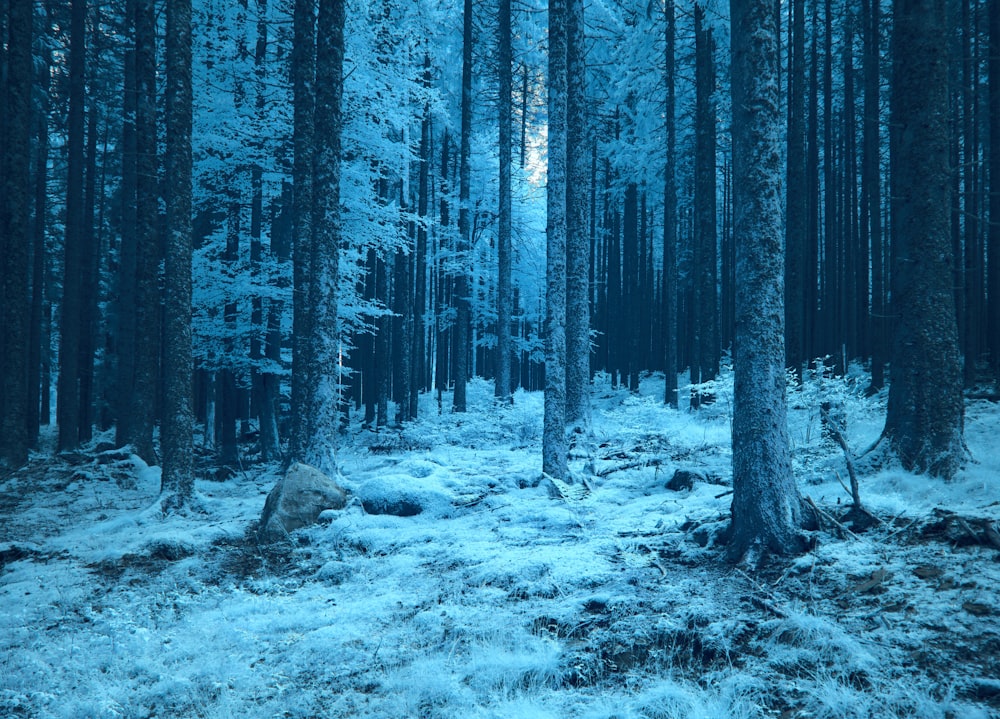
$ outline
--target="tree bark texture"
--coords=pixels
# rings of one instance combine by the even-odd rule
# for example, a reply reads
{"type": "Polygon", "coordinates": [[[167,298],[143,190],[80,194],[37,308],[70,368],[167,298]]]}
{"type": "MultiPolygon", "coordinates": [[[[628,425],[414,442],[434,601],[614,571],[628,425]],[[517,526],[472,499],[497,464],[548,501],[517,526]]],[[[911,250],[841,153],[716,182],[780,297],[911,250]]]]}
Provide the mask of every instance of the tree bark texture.
{"type": "Polygon", "coordinates": [[[472,115],[472,70],[473,12],[472,0],[465,0],[463,14],[463,43],[461,109],[461,134],[459,156],[459,245],[457,249],[458,271],[454,279],[454,300],[456,308],[456,322],[453,334],[455,376],[454,380],[453,411],[466,412],[466,386],[469,376],[469,365],[470,283],[466,265],[471,246],[470,188],[471,178],[470,158],[472,115]]]}
{"type": "Polygon", "coordinates": [[[315,4],[310,0],[296,0],[294,4],[292,66],[293,96],[293,153],[293,347],[291,397],[292,429],[289,448],[292,460],[305,460],[306,449],[314,430],[310,423],[312,398],[309,392],[313,382],[311,376],[314,364],[312,338],[312,309],[309,302],[309,292],[313,242],[313,189],[315,86],[315,4]]]}
{"type": "Polygon", "coordinates": [[[0,343],[2,382],[0,406],[0,462],[11,468],[18,468],[29,458],[28,357],[30,306],[28,281],[32,229],[30,221],[30,139],[32,123],[31,98],[33,67],[31,51],[32,35],[32,2],[28,0],[11,0],[8,7],[8,34],[6,92],[5,100],[7,117],[0,161],[4,176],[3,205],[0,209],[0,231],[3,268],[0,301],[2,336],[0,343]]]}
{"type": "Polygon", "coordinates": [[[591,171],[587,148],[588,123],[586,101],[586,84],[584,0],[566,0],[566,47],[567,59],[566,174],[567,287],[566,306],[566,419],[568,426],[577,431],[589,431],[591,421],[590,404],[590,243],[587,224],[588,178],[591,171]]]}
{"type": "Polygon", "coordinates": [[[565,479],[567,475],[566,416],[566,219],[566,113],[567,71],[566,0],[549,0],[548,9],[549,44],[548,53],[549,78],[548,87],[548,154],[547,187],[545,349],[545,375],[543,437],[543,473],[558,479],[565,479]]]}
{"type": "Polygon", "coordinates": [[[497,370],[495,382],[495,396],[501,403],[508,404],[512,401],[511,364],[512,360],[511,323],[513,311],[511,248],[512,220],[511,174],[512,152],[512,69],[511,0],[500,0],[498,30],[499,94],[499,153],[498,246],[497,313],[497,370]]]}
{"type": "Polygon", "coordinates": [[[677,286],[676,251],[678,218],[677,213],[676,138],[676,91],[675,84],[676,26],[674,0],[665,0],[664,8],[665,18],[665,68],[666,102],[665,106],[666,126],[666,160],[664,190],[663,271],[662,294],[662,321],[663,325],[665,385],[664,398],[666,404],[676,408],[678,404],[677,372],[678,368],[677,349],[677,286]]]}
{"type": "Polygon", "coordinates": [[[729,554],[734,559],[765,552],[784,554],[799,552],[805,547],[798,529],[804,525],[803,506],[792,473],[786,420],[783,285],[783,235],[781,204],[782,164],[779,140],[782,136],[777,73],[779,53],[775,38],[773,12],[768,0],[732,0],[732,95],[733,117],[734,233],[736,256],[736,318],[733,435],[733,499],[729,554]]]}
{"type": "Polygon", "coordinates": [[[312,328],[313,358],[311,401],[307,406],[312,432],[305,453],[306,461],[327,473],[336,472],[335,439],[338,426],[340,369],[341,365],[338,319],[339,244],[341,239],[340,181],[345,8],[343,0],[320,0],[316,31],[315,167],[313,243],[313,260],[310,276],[315,285],[312,328]]]}
{"type": "Polygon", "coordinates": [[[896,226],[893,273],[893,297],[896,325],[892,347],[890,387],[885,432],[905,469],[953,478],[963,459],[963,416],[962,381],[952,279],[953,262],[949,232],[951,205],[949,151],[948,57],[945,0],[902,0],[896,4],[893,31],[892,121],[899,134],[893,165],[893,197],[896,226]]]}
{"type": "Polygon", "coordinates": [[[162,491],[171,494],[175,506],[190,502],[194,481],[193,454],[193,380],[191,310],[192,282],[192,13],[191,0],[167,0],[166,67],[167,71],[166,114],[167,132],[166,173],[168,193],[167,202],[167,237],[165,258],[164,329],[164,409],[161,427],[162,470],[162,491]]]}

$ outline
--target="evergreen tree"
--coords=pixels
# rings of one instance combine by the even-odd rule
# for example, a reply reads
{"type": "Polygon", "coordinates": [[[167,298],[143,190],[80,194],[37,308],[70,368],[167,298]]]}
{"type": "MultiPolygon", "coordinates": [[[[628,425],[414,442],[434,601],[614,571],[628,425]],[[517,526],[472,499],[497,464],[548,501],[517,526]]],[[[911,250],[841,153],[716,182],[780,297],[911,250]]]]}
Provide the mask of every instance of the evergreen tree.
{"type": "Polygon", "coordinates": [[[903,0],[895,5],[892,41],[893,58],[892,121],[898,133],[893,159],[893,218],[896,226],[893,273],[893,306],[897,318],[891,353],[891,375],[885,431],[893,450],[905,468],[951,479],[964,459],[962,381],[952,279],[953,258],[949,238],[950,201],[948,67],[946,0],[903,0]]]}
{"type": "Polygon", "coordinates": [[[735,379],[732,433],[734,490],[729,549],[730,557],[737,560],[763,553],[792,554],[805,549],[800,529],[806,523],[803,504],[793,477],[786,419],[783,291],[782,276],[784,263],[782,245],[780,114],[777,78],[779,59],[773,7],[768,0],[732,0],[732,67],[734,230],[736,253],[736,330],[734,360],[735,379]]]}

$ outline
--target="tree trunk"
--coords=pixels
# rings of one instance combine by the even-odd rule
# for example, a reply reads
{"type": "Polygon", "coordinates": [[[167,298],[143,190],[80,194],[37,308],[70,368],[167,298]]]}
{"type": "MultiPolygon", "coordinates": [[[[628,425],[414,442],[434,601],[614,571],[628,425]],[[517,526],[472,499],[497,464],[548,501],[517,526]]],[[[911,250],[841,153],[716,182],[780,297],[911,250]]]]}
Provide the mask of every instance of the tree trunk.
{"type": "Polygon", "coordinates": [[[311,341],[314,348],[312,379],[307,410],[312,415],[309,421],[313,434],[308,438],[305,460],[328,474],[337,470],[334,439],[338,427],[340,368],[338,309],[339,244],[341,239],[340,184],[344,39],[345,8],[343,0],[320,0],[316,36],[315,192],[313,232],[313,262],[310,274],[315,290],[309,294],[315,298],[311,341]]]}
{"type": "Polygon", "coordinates": [[[543,432],[543,473],[560,480],[567,479],[566,414],[566,189],[567,53],[566,21],[567,7],[565,0],[548,0],[548,61],[549,71],[548,94],[548,166],[547,189],[545,354],[545,378],[543,432]]]}
{"type": "Polygon", "coordinates": [[[473,35],[472,0],[465,0],[463,14],[463,34],[460,161],[459,176],[460,191],[459,202],[459,245],[456,252],[458,268],[454,284],[454,299],[457,311],[453,338],[455,375],[453,406],[454,412],[466,412],[466,386],[469,376],[469,360],[470,288],[467,267],[471,245],[470,190],[471,175],[470,160],[472,105],[472,49],[473,35]]]}
{"type": "MultiPolygon", "coordinates": [[[[714,45],[711,28],[704,28],[704,9],[699,5],[695,5],[696,76],[694,210],[695,216],[692,267],[694,286],[694,327],[699,341],[692,349],[695,358],[691,366],[691,382],[695,384],[712,380],[717,376],[719,355],[717,282],[716,185],[716,112],[714,98],[715,73],[713,63],[714,45]]],[[[695,389],[692,394],[692,408],[711,399],[695,389]]]]}
{"type": "Polygon", "coordinates": [[[864,76],[864,118],[862,160],[862,227],[869,250],[871,261],[871,312],[870,317],[871,365],[871,393],[883,388],[887,349],[886,344],[884,261],[881,213],[880,120],[880,70],[879,65],[880,15],[879,0],[863,0],[864,42],[863,72],[864,76]]]}
{"type": "Polygon", "coordinates": [[[664,341],[665,403],[674,408],[678,407],[677,382],[678,365],[677,356],[677,285],[676,265],[677,213],[676,146],[676,101],[675,78],[676,30],[674,0],[665,0],[664,8],[665,18],[665,72],[664,77],[666,85],[666,154],[664,203],[662,318],[664,341]]]}
{"type": "Polygon", "coordinates": [[[567,175],[566,198],[567,262],[566,331],[566,422],[575,431],[587,431],[590,427],[590,290],[589,282],[590,246],[587,224],[587,201],[590,158],[587,151],[588,125],[586,103],[586,85],[584,0],[566,0],[567,93],[566,98],[566,169],[567,175]]]}
{"type": "MultiPolygon", "coordinates": [[[[8,7],[8,33],[6,92],[5,103],[7,116],[3,150],[0,154],[0,167],[3,171],[3,203],[0,207],[0,231],[2,235],[3,271],[0,292],[2,338],[0,344],[2,355],[2,388],[0,404],[0,462],[10,468],[18,468],[27,460],[30,439],[28,430],[29,414],[28,369],[30,318],[29,284],[29,260],[32,241],[32,228],[30,220],[30,163],[32,110],[31,95],[33,74],[32,43],[32,2],[28,0],[11,0],[8,7]]],[[[83,47],[73,44],[72,53],[82,52],[83,47]]]]}
{"type": "Polygon", "coordinates": [[[733,434],[733,496],[729,556],[737,560],[762,553],[788,554],[803,551],[805,544],[799,530],[805,523],[803,506],[792,472],[786,418],[782,272],[784,264],[782,248],[780,113],[776,80],[779,54],[772,26],[774,19],[768,0],[732,0],[732,67],[734,226],[736,253],[736,320],[733,434]]]}
{"type": "Polygon", "coordinates": [[[989,200],[990,220],[988,235],[988,281],[990,355],[994,379],[1000,388],[1000,0],[990,0],[989,23],[990,46],[989,55],[989,178],[990,196],[989,200]]]}
{"type": "Polygon", "coordinates": [[[952,280],[952,255],[949,241],[950,189],[947,61],[948,57],[945,0],[903,0],[896,4],[893,28],[893,50],[892,123],[900,130],[893,165],[894,216],[897,226],[893,279],[893,299],[897,321],[892,350],[892,370],[885,433],[905,469],[952,478],[963,460],[963,408],[960,362],[952,280]]]}
{"type": "Polygon", "coordinates": [[[193,401],[191,305],[192,290],[192,51],[191,0],[167,0],[166,64],[167,78],[166,110],[167,136],[166,166],[167,206],[167,238],[165,258],[164,409],[161,430],[161,446],[163,458],[161,490],[171,495],[170,501],[175,508],[190,502],[193,491],[193,401]]]}
{"type": "Polygon", "coordinates": [[[137,0],[136,5],[136,226],[134,343],[133,357],[134,361],[127,423],[130,433],[125,439],[148,464],[156,461],[153,445],[153,430],[156,412],[159,358],[159,329],[160,313],[158,291],[158,273],[160,254],[158,232],[158,219],[159,188],[157,166],[155,16],[154,0],[137,0]]]}
{"type": "MultiPolygon", "coordinates": [[[[67,148],[67,201],[66,205],[63,294],[60,316],[60,338],[57,419],[59,427],[59,450],[75,449],[79,443],[79,353],[81,332],[79,311],[81,304],[82,278],[82,252],[84,213],[84,134],[86,7],[84,0],[74,0],[71,4],[70,53],[70,93],[67,148]]],[[[5,346],[5,354],[10,354],[10,348],[5,346]]]]}
{"type": "Polygon", "coordinates": [[[806,208],[805,84],[805,0],[790,0],[792,17],[789,26],[790,41],[788,59],[787,144],[785,251],[785,297],[786,365],[801,378],[805,359],[805,272],[806,208]]]}
{"type": "Polygon", "coordinates": [[[495,382],[495,396],[503,405],[512,403],[511,359],[511,319],[513,314],[511,268],[511,218],[512,90],[511,5],[510,0],[500,0],[498,29],[499,97],[499,177],[498,226],[497,337],[497,370],[495,382]]]}
{"type": "Polygon", "coordinates": [[[291,405],[292,427],[289,451],[292,460],[305,460],[307,447],[314,431],[310,423],[312,416],[310,405],[313,400],[309,389],[313,383],[311,375],[314,366],[312,337],[313,311],[309,301],[309,292],[313,242],[313,177],[315,124],[315,4],[310,0],[295,0],[293,23],[292,78],[293,86],[293,309],[291,405]]]}

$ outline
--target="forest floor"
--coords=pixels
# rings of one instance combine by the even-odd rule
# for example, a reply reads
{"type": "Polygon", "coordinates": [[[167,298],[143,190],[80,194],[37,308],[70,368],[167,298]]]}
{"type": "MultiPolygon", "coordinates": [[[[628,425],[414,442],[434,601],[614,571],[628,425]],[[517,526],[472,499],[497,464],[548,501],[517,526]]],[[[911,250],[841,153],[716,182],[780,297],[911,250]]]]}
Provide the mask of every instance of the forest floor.
{"type": "Polygon", "coordinates": [[[877,523],[851,530],[844,453],[820,431],[818,403],[825,398],[844,408],[849,446],[858,453],[879,437],[885,397],[863,398],[864,378],[814,379],[790,393],[790,427],[800,488],[828,516],[808,555],[755,568],[731,566],[718,540],[729,511],[731,377],[710,386],[718,401],[697,412],[666,409],[659,400],[663,379],[645,378],[640,394],[610,388],[605,377],[595,388],[594,436],[571,465],[589,480],[558,489],[540,478],[541,394],[518,393],[513,407],[496,408],[487,382],[472,382],[468,414],[439,413],[433,396],[422,397],[420,421],[402,430],[374,433],[355,426],[340,447],[341,481],[356,499],[282,543],[260,546],[253,533],[267,493],[280,475],[278,465],[254,463],[250,446],[243,469],[221,482],[206,458],[197,487],[198,511],[163,517],[158,500],[159,470],[97,441],[77,454],[36,453],[25,468],[0,478],[0,716],[50,718],[295,717],[599,719],[689,719],[911,717],[970,719],[1000,716],[1000,406],[979,400],[967,404],[966,436],[972,459],[950,484],[907,473],[873,453],[858,462],[861,498],[877,523]],[[410,517],[366,514],[357,496],[406,497],[424,510],[410,517]],[[679,492],[664,487],[677,469],[696,470],[702,478],[679,492]]]}

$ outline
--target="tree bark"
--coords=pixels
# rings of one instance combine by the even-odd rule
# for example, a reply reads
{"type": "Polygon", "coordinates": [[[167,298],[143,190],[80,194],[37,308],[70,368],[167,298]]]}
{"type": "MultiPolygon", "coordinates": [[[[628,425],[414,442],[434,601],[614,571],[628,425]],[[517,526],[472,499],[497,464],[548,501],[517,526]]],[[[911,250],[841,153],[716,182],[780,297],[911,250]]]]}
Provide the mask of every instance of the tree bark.
{"type": "Polygon", "coordinates": [[[732,105],[733,109],[734,235],[736,250],[736,319],[733,436],[733,496],[729,556],[737,560],[762,553],[788,554],[803,551],[805,544],[799,530],[805,523],[803,506],[792,472],[786,419],[783,290],[783,235],[781,204],[781,121],[776,78],[779,54],[773,29],[774,16],[768,0],[732,0],[732,105]]]}
{"type": "MultiPolygon", "coordinates": [[[[70,85],[67,149],[67,191],[64,258],[63,293],[60,317],[60,340],[57,417],[59,428],[59,450],[74,450],[79,443],[79,353],[81,332],[79,311],[81,304],[82,278],[82,252],[84,213],[84,134],[86,7],[84,0],[73,0],[71,5],[69,69],[70,85]]],[[[5,354],[10,354],[10,348],[5,346],[5,354]]]]}
{"type": "Polygon", "coordinates": [[[165,258],[164,409],[161,430],[162,468],[161,491],[170,495],[170,502],[175,508],[191,502],[194,484],[193,461],[193,396],[191,307],[192,287],[192,51],[191,0],[167,0],[166,64],[167,78],[166,101],[166,134],[167,238],[165,258]]]}
{"type": "Polygon", "coordinates": [[[665,20],[665,72],[664,77],[666,85],[666,159],[664,187],[664,208],[662,318],[664,341],[665,403],[674,408],[678,407],[677,364],[677,297],[676,252],[677,230],[676,127],[675,59],[676,49],[676,28],[674,0],[665,0],[664,6],[665,20]]]}
{"type": "Polygon", "coordinates": [[[546,270],[545,357],[545,377],[543,435],[543,473],[561,480],[567,478],[566,417],[566,121],[567,68],[566,0],[549,0],[548,9],[548,62],[549,70],[548,93],[548,158],[547,181],[546,270]]]}
{"type": "Polygon", "coordinates": [[[320,0],[316,29],[315,180],[312,264],[310,274],[315,290],[309,295],[315,297],[312,331],[313,355],[312,384],[309,389],[310,400],[306,406],[312,431],[305,452],[305,460],[328,474],[337,471],[334,440],[338,427],[340,368],[340,352],[338,318],[339,247],[341,238],[340,184],[344,40],[345,9],[343,0],[320,0]]]}
{"type": "Polygon", "coordinates": [[[292,460],[305,460],[307,447],[314,431],[310,423],[312,417],[310,388],[313,383],[311,376],[314,364],[312,338],[313,311],[309,301],[309,292],[313,242],[313,177],[315,126],[315,4],[310,0],[295,0],[293,22],[292,78],[293,86],[293,349],[291,395],[292,428],[289,451],[292,460]]]}
{"type": "Polygon", "coordinates": [[[567,64],[566,170],[567,174],[566,201],[567,246],[566,347],[567,358],[566,375],[566,422],[572,430],[582,432],[589,431],[591,422],[590,401],[590,244],[587,225],[587,202],[590,159],[587,150],[588,121],[586,103],[586,84],[584,0],[566,0],[566,42],[567,64]]]}
{"type": "Polygon", "coordinates": [[[512,130],[512,73],[511,0],[500,0],[498,25],[499,101],[499,179],[498,224],[497,337],[497,370],[495,382],[495,396],[502,404],[510,404],[512,400],[511,362],[512,358],[511,319],[513,314],[511,268],[512,200],[511,196],[512,130]]]}
{"type": "Polygon", "coordinates": [[[990,144],[989,167],[989,179],[990,195],[989,200],[990,220],[988,234],[988,264],[989,330],[991,363],[994,379],[1000,387],[1000,0],[990,0],[989,25],[989,140],[990,144]]]}
{"type": "Polygon", "coordinates": [[[785,300],[786,366],[793,369],[801,379],[805,359],[805,272],[806,209],[805,85],[805,0],[790,0],[792,20],[789,25],[790,38],[788,58],[787,141],[785,253],[785,300]]]}
{"type": "MultiPolygon", "coordinates": [[[[0,405],[0,463],[17,469],[27,460],[30,439],[28,430],[29,412],[28,370],[30,305],[28,280],[32,230],[30,219],[30,141],[32,117],[31,97],[33,66],[31,50],[33,17],[31,0],[11,0],[8,7],[7,69],[5,101],[7,117],[0,165],[4,173],[3,204],[0,208],[0,227],[3,264],[0,304],[2,335],[0,350],[2,354],[2,399],[0,405]]],[[[73,53],[83,50],[74,46],[73,53]]]]}
{"type": "Polygon", "coordinates": [[[472,0],[465,0],[463,14],[463,43],[461,109],[461,132],[459,165],[459,245],[456,252],[459,268],[454,280],[454,299],[457,311],[453,338],[455,375],[453,401],[453,411],[465,412],[467,407],[466,386],[469,376],[469,358],[470,290],[468,274],[466,267],[471,246],[470,188],[471,178],[470,157],[472,109],[472,49],[473,37],[472,0]]]}
{"type": "Polygon", "coordinates": [[[893,49],[892,121],[899,133],[893,165],[893,203],[897,228],[893,275],[893,301],[897,321],[892,348],[890,388],[885,433],[905,469],[951,479],[963,462],[963,416],[962,383],[952,279],[953,259],[949,240],[950,192],[947,41],[945,0],[902,0],[894,6],[893,49]]]}

